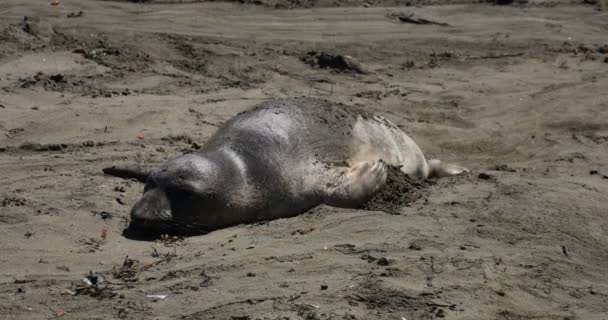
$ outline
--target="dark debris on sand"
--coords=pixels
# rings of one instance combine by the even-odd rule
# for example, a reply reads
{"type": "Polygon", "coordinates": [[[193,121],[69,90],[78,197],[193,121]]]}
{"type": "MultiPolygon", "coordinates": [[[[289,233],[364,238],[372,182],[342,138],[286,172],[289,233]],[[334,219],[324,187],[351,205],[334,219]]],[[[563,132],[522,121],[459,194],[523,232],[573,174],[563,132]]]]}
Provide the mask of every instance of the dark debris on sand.
{"type": "Polygon", "coordinates": [[[313,67],[323,69],[329,69],[336,72],[347,73],[365,74],[367,72],[361,64],[351,56],[324,52],[310,51],[308,53],[300,58],[301,61],[313,67]]]}

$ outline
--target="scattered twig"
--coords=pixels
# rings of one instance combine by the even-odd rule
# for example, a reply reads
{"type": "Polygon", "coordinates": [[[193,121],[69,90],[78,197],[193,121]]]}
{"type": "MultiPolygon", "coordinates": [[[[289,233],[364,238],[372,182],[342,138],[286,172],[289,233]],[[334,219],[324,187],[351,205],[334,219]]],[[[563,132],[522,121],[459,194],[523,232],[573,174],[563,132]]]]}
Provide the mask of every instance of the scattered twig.
{"type": "Polygon", "coordinates": [[[295,294],[291,296],[264,297],[260,298],[250,298],[231,302],[223,303],[217,305],[198,312],[195,314],[204,314],[209,312],[215,310],[229,306],[243,304],[249,305],[253,305],[267,301],[276,301],[287,300],[288,302],[292,302],[300,298],[302,294],[295,294]]]}
{"type": "Polygon", "coordinates": [[[561,247],[563,254],[567,257],[569,257],[569,254],[566,246],[564,245],[561,246],[561,247]]]}
{"type": "Polygon", "coordinates": [[[67,14],[67,17],[70,18],[78,18],[83,16],[83,11],[80,11],[76,12],[71,12],[67,14]]]}
{"type": "Polygon", "coordinates": [[[423,24],[430,24],[444,26],[451,26],[447,23],[439,22],[422,18],[419,18],[411,16],[399,16],[398,19],[402,22],[406,23],[423,24]]]}
{"type": "Polygon", "coordinates": [[[33,279],[15,279],[14,282],[16,284],[23,284],[37,281],[33,279]]]}
{"type": "Polygon", "coordinates": [[[426,302],[426,305],[432,307],[439,307],[452,308],[456,306],[456,304],[448,304],[433,302],[426,302]]]}
{"type": "Polygon", "coordinates": [[[417,17],[414,13],[409,12],[405,13],[402,12],[400,13],[391,12],[386,15],[390,19],[396,19],[403,23],[408,23],[422,25],[433,25],[446,26],[450,26],[450,24],[436,21],[424,18],[417,17]]]}
{"type": "Polygon", "coordinates": [[[518,57],[524,55],[523,51],[519,53],[503,54],[497,54],[478,56],[469,56],[465,58],[469,60],[488,59],[496,59],[514,57],[518,57]]]}

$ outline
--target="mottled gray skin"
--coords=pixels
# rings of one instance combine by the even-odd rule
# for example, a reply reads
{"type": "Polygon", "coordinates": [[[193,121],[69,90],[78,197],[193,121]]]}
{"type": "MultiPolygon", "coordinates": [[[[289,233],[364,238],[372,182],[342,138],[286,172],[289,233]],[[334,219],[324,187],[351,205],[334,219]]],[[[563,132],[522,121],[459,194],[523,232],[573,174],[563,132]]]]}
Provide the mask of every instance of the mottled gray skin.
{"type": "Polygon", "coordinates": [[[271,100],[236,116],[219,129],[198,152],[184,155],[167,162],[151,174],[146,183],[143,197],[136,203],[131,212],[132,224],[175,226],[191,231],[204,231],[233,225],[293,216],[321,204],[350,208],[359,207],[386,183],[387,164],[401,167],[405,173],[423,178],[432,175],[453,175],[467,170],[456,166],[441,165],[439,161],[427,162],[418,146],[397,127],[388,120],[356,108],[317,99],[295,98],[271,100]]]}

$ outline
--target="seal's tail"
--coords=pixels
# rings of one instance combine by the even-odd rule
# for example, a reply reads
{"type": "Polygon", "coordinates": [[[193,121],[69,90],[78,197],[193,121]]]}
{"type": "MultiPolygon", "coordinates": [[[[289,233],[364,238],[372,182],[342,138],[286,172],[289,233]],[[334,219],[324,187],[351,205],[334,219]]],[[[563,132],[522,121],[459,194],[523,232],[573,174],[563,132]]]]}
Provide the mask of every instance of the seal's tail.
{"type": "Polygon", "coordinates": [[[471,171],[469,169],[456,165],[451,164],[443,163],[439,160],[435,159],[427,160],[429,167],[429,173],[428,177],[444,177],[456,175],[471,171]]]}

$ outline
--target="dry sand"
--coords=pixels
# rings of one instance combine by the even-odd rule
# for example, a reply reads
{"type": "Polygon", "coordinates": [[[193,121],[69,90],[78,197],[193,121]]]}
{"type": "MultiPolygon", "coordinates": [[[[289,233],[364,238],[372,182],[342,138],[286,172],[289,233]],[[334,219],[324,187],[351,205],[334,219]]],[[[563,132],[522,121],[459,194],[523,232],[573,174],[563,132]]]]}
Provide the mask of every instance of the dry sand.
{"type": "Polygon", "coordinates": [[[608,319],[608,43],[608,14],[590,6],[542,5],[495,6],[486,4],[399,8],[321,8],[286,10],[228,3],[146,4],[84,0],[62,0],[57,7],[44,0],[4,0],[0,5],[0,319],[338,319],[608,319]],[[101,168],[117,164],[153,166],[203,143],[223,121],[269,97],[315,96],[367,108],[391,119],[410,135],[428,155],[468,166],[472,174],[430,182],[416,202],[386,211],[346,210],[322,207],[294,218],[229,228],[176,241],[132,241],[121,236],[129,211],[144,187],[140,183],[104,176],[101,168]],[[404,11],[450,26],[401,23],[394,12],[404,11]],[[346,69],[322,69],[319,57],[328,57],[330,66],[346,69]],[[87,288],[81,280],[87,275],[99,284],[87,288]],[[166,295],[164,299],[146,297],[153,294],[166,295]]]}

